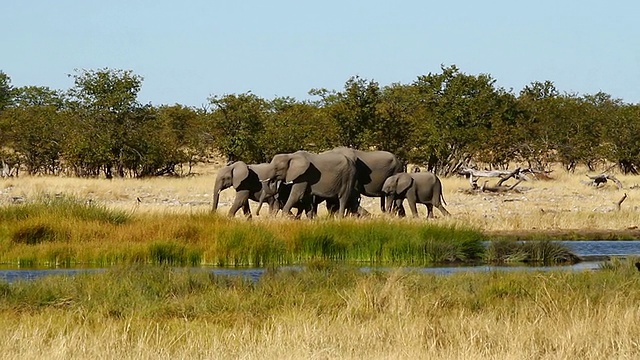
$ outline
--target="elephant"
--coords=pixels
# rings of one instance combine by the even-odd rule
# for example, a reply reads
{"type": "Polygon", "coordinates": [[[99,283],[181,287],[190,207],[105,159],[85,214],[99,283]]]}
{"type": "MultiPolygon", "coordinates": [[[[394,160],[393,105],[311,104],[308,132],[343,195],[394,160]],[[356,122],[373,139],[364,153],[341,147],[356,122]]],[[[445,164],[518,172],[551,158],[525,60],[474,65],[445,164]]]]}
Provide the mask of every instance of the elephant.
{"type": "Polygon", "coordinates": [[[413,216],[417,218],[418,214],[416,204],[421,203],[427,205],[427,218],[433,218],[433,207],[437,207],[444,216],[449,216],[450,214],[442,204],[446,204],[444,199],[442,185],[440,179],[434,174],[430,172],[409,173],[404,172],[393,175],[387,178],[383,185],[382,191],[386,194],[387,199],[386,208],[386,212],[391,212],[394,207],[400,207],[405,198],[407,199],[413,216]]]}
{"type": "MultiPolygon", "coordinates": [[[[272,216],[276,215],[278,211],[283,209],[289,197],[292,188],[292,184],[286,184],[281,181],[274,182],[262,181],[263,190],[262,190],[258,206],[256,211],[256,215],[259,215],[263,204],[270,196],[274,196],[274,204],[270,206],[270,213],[272,216]]],[[[312,217],[313,211],[311,197],[304,197],[292,206],[298,210],[295,216],[296,219],[299,219],[304,211],[308,217],[312,217]]]]}
{"type": "Polygon", "coordinates": [[[292,184],[291,191],[287,201],[282,209],[284,214],[291,216],[291,209],[296,203],[312,201],[312,212],[309,217],[315,216],[318,202],[325,199],[336,199],[339,205],[338,210],[341,217],[345,215],[349,199],[356,183],[356,167],[355,160],[337,152],[330,151],[318,154],[302,151],[288,154],[278,154],[273,157],[270,163],[273,171],[268,178],[268,182],[283,181],[285,185],[292,184]]]}
{"type": "MultiPolygon", "coordinates": [[[[356,189],[359,194],[369,197],[380,197],[380,210],[385,213],[385,194],[382,190],[385,180],[392,175],[402,172],[404,167],[402,163],[393,153],[385,151],[365,151],[344,147],[339,147],[332,150],[333,151],[339,152],[351,157],[356,161],[356,189]]],[[[367,212],[363,208],[359,207],[359,197],[357,205],[351,201],[352,205],[350,208],[356,207],[358,213],[367,212]]]]}
{"type": "Polygon", "coordinates": [[[248,165],[241,161],[236,161],[220,169],[217,175],[214,188],[212,211],[216,212],[219,201],[219,196],[221,191],[233,186],[236,191],[236,195],[228,214],[232,218],[242,206],[244,216],[251,217],[251,213],[248,200],[258,201],[262,198],[269,205],[270,213],[277,212],[277,207],[276,196],[277,191],[276,184],[272,184],[268,187],[263,186],[261,180],[265,179],[268,174],[272,173],[272,165],[266,163],[248,165]]]}

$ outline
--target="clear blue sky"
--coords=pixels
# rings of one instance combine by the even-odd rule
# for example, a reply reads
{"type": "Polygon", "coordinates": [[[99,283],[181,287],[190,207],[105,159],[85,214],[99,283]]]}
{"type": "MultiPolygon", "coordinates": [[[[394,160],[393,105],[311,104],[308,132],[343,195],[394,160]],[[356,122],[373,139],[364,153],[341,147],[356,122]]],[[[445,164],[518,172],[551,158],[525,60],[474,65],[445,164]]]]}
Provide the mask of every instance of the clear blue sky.
{"type": "Polygon", "coordinates": [[[74,85],[68,75],[76,69],[96,69],[107,68],[131,70],[145,79],[139,97],[142,103],[200,106],[207,103],[208,96],[250,92],[267,99],[284,95],[307,100],[311,88],[342,89],[349,77],[356,75],[384,86],[393,83],[411,83],[420,75],[440,72],[440,65],[456,65],[466,74],[490,73],[500,86],[517,93],[532,81],[553,81],[559,91],[584,95],[602,91],[630,103],[640,103],[640,1],[570,1],[554,0],[522,1],[428,1],[330,0],[309,2],[304,0],[234,1],[111,0],[107,1],[55,0],[17,0],[3,2],[0,69],[10,76],[14,86],[36,85],[65,90],[74,85]]]}

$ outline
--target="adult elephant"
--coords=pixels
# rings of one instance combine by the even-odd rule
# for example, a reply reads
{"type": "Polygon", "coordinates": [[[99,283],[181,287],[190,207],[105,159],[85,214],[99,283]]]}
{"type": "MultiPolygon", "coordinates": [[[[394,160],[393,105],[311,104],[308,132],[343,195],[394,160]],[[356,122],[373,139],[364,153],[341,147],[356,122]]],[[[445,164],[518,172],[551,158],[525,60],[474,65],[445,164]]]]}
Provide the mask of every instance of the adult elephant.
{"type": "Polygon", "coordinates": [[[227,215],[233,217],[241,207],[245,216],[251,217],[251,213],[248,200],[258,201],[262,198],[269,205],[270,213],[275,213],[277,210],[277,203],[276,198],[277,188],[275,183],[268,186],[263,186],[262,182],[267,176],[273,172],[272,167],[269,163],[247,165],[247,164],[241,161],[237,161],[224,167],[219,170],[215,181],[212,211],[216,211],[218,207],[220,192],[230,187],[235,189],[236,195],[227,215]]]}
{"type": "MultiPolygon", "coordinates": [[[[385,194],[382,190],[385,180],[392,175],[402,172],[404,167],[402,163],[393,153],[385,151],[365,151],[344,147],[339,147],[331,150],[342,153],[355,159],[356,165],[356,183],[355,188],[359,194],[369,197],[380,197],[380,210],[385,213],[385,194]]],[[[364,210],[358,207],[359,203],[354,203],[352,199],[353,205],[359,214],[364,210]]]]}
{"type": "Polygon", "coordinates": [[[291,154],[278,154],[273,157],[270,163],[273,167],[273,171],[269,177],[269,182],[280,181],[292,185],[288,200],[282,209],[284,214],[291,215],[291,208],[296,204],[307,199],[336,199],[339,205],[338,210],[340,216],[344,216],[346,211],[348,202],[356,181],[356,167],[355,160],[341,153],[332,151],[316,154],[304,151],[299,151],[291,154]]]}
{"type": "Polygon", "coordinates": [[[433,207],[438,208],[445,217],[451,214],[443,207],[444,199],[442,185],[440,180],[437,176],[430,172],[410,173],[403,172],[394,175],[386,179],[383,185],[382,191],[387,195],[386,211],[391,212],[394,207],[398,208],[402,206],[402,202],[406,198],[414,218],[418,216],[417,207],[417,203],[425,204],[427,208],[427,218],[433,218],[433,207]]]}

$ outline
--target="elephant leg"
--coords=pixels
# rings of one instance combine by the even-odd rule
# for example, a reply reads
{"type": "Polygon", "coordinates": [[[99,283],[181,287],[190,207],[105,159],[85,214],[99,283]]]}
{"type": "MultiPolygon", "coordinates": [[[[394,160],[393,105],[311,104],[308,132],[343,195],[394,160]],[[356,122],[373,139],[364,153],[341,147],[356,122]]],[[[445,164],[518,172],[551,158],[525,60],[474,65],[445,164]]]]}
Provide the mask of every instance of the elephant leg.
{"type": "MultiPolygon", "coordinates": [[[[245,202],[246,202],[248,206],[249,191],[243,190],[241,191],[236,192],[236,196],[232,205],[228,213],[229,218],[230,217],[234,217],[237,212],[242,207],[244,212],[244,206],[245,202]]],[[[249,212],[250,214],[250,209],[249,212]]]]}
{"type": "Polygon", "coordinates": [[[249,201],[247,200],[246,199],[242,206],[243,212],[243,213],[247,219],[251,219],[252,217],[252,215],[250,209],[249,201]]]}
{"type": "Polygon", "coordinates": [[[339,202],[335,199],[326,199],[326,206],[327,210],[329,213],[329,215],[333,217],[339,210],[339,202]]]}
{"type": "Polygon", "coordinates": [[[384,213],[386,212],[385,201],[385,196],[381,196],[380,199],[380,204],[381,212],[384,213]]]}
{"type": "Polygon", "coordinates": [[[371,215],[371,213],[366,210],[366,209],[361,206],[359,206],[357,211],[357,215],[360,217],[370,217],[371,215]]]}
{"type": "Polygon", "coordinates": [[[312,219],[316,217],[317,213],[317,208],[316,197],[314,196],[310,196],[309,200],[304,200],[305,209],[307,217],[307,218],[312,219]]]}
{"type": "Polygon", "coordinates": [[[397,215],[397,216],[402,218],[406,216],[406,211],[403,204],[403,200],[401,199],[396,201],[394,210],[397,215]]]}
{"type": "Polygon", "coordinates": [[[433,209],[433,204],[429,203],[426,203],[427,211],[427,218],[431,219],[434,218],[433,209]]]}
{"type": "Polygon", "coordinates": [[[442,204],[440,204],[436,206],[440,211],[443,215],[444,216],[449,216],[451,215],[442,204]]]}
{"type": "Polygon", "coordinates": [[[399,217],[405,217],[406,215],[406,211],[402,203],[400,203],[397,209],[397,213],[399,217]]]}
{"type": "Polygon", "coordinates": [[[339,205],[340,203],[339,212],[339,217],[341,217],[341,218],[346,216],[346,211],[348,208],[349,198],[348,196],[344,196],[340,198],[339,199],[339,205]]]}
{"type": "Polygon", "coordinates": [[[408,198],[409,207],[412,213],[413,218],[414,217],[418,217],[417,205],[415,200],[409,199],[408,198]]]}
{"type": "Polygon", "coordinates": [[[348,200],[347,211],[350,215],[355,216],[361,216],[362,214],[359,210],[363,208],[360,205],[361,201],[361,197],[360,193],[354,190],[351,193],[348,200]]]}
{"type": "Polygon", "coordinates": [[[306,183],[300,183],[292,185],[291,192],[282,210],[284,215],[289,216],[293,216],[291,209],[294,205],[298,203],[303,199],[306,188],[306,183]]]}
{"type": "Polygon", "coordinates": [[[280,209],[280,207],[278,201],[273,201],[269,203],[269,212],[270,216],[276,216],[280,209]]]}

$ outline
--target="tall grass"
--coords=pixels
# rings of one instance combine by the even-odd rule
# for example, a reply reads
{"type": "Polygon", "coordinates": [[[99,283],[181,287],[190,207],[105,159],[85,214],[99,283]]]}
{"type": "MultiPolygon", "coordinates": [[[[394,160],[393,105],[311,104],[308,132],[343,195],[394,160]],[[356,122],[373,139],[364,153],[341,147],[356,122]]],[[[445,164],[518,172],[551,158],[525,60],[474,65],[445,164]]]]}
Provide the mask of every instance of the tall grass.
{"type": "Polygon", "coordinates": [[[582,272],[506,272],[472,273],[439,276],[401,271],[364,273],[341,265],[326,265],[298,271],[270,271],[256,283],[244,279],[213,275],[204,271],[183,270],[165,266],[116,267],[105,272],[64,277],[49,277],[33,281],[8,284],[0,282],[0,345],[6,358],[33,358],[45,356],[56,358],[247,358],[251,359],[336,358],[397,358],[464,359],[527,358],[546,359],[569,358],[591,359],[639,357],[640,315],[640,277],[632,264],[607,270],[582,272]]]}
{"type": "Polygon", "coordinates": [[[1,206],[0,215],[0,221],[13,221],[30,219],[35,218],[54,218],[63,221],[75,220],[86,221],[93,221],[114,224],[121,224],[125,223],[130,219],[130,215],[121,210],[108,209],[106,206],[95,203],[93,201],[83,200],[70,196],[65,195],[53,196],[43,193],[30,202],[21,204],[1,206]]]}
{"type": "Polygon", "coordinates": [[[522,241],[510,240],[496,240],[490,242],[484,255],[485,261],[492,263],[511,263],[515,262],[534,263],[538,263],[546,265],[553,264],[566,263],[570,264],[578,262],[579,258],[568,250],[564,245],[547,240],[522,241]]]}
{"type": "Polygon", "coordinates": [[[262,266],[303,263],[319,259],[374,264],[401,264],[420,265],[444,262],[477,260],[481,257],[483,236],[479,231],[454,225],[412,221],[390,221],[384,218],[362,221],[355,219],[308,221],[292,221],[285,219],[249,222],[239,219],[230,219],[206,213],[188,214],[143,214],[135,215],[66,197],[58,198],[45,198],[38,202],[21,205],[0,207],[0,262],[16,264],[64,265],[77,264],[105,265],[135,263],[167,264],[172,265],[262,266]]]}

